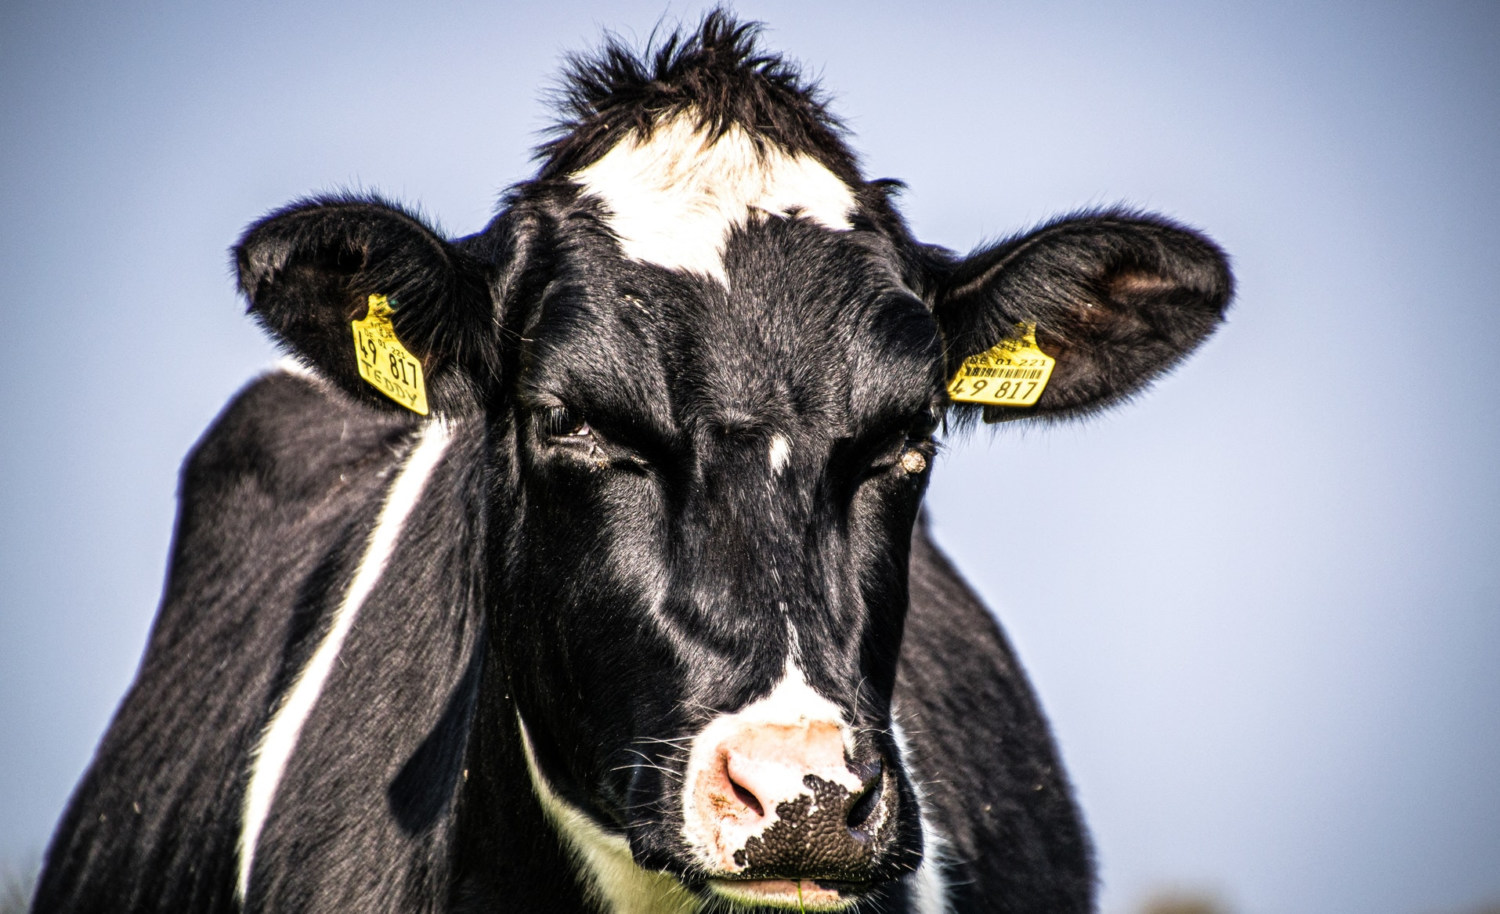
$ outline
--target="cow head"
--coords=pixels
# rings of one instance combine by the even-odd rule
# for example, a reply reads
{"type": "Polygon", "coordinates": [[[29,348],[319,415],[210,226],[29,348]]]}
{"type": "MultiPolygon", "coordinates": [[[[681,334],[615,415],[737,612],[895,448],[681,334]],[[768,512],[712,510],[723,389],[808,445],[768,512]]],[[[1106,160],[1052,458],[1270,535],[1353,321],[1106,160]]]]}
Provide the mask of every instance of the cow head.
{"type": "Polygon", "coordinates": [[[823,106],[786,65],[755,50],[750,30],[713,15],[695,35],[642,62],[616,46],[574,68],[568,121],[546,148],[538,177],[511,190],[502,213],[479,235],[447,241],[415,216],[374,198],[325,198],[298,203],[254,225],[236,250],[241,283],[255,316],[299,359],[375,409],[404,409],[360,377],[349,327],[383,297],[396,338],[422,367],[429,418],[482,434],[487,469],[477,490],[490,532],[485,552],[496,681],[484,688],[512,703],[516,738],[536,795],[572,849],[598,870],[612,854],[679,887],[746,903],[838,908],[918,867],[922,855],[918,802],[904,766],[894,704],[912,532],[944,423],[974,418],[1059,417],[1091,412],[1138,390],[1200,343],[1220,320],[1231,290],[1223,256],[1207,239],[1163,220],[1118,210],[1075,215],[962,257],[914,242],[891,202],[892,183],[865,181],[823,106]],[[1029,328],[1057,367],[1033,407],[957,405],[946,390],[960,364],[1029,328]]]}

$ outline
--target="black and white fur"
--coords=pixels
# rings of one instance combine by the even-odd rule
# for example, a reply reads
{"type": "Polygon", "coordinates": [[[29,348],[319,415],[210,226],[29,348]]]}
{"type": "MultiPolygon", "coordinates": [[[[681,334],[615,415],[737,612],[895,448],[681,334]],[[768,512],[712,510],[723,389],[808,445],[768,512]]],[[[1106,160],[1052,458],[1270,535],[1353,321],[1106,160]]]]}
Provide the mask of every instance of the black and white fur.
{"type": "Polygon", "coordinates": [[[490,226],[466,239],[443,240],[415,215],[373,197],[302,200],[254,224],[235,250],[241,285],[254,315],[295,360],[249,385],[225,410],[187,458],[167,589],[138,675],[57,829],[34,911],[709,911],[759,904],[740,878],[794,879],[854,911],[1090,911],[1094,880],[1088,841],[1042,713],[1000,629],[929,540],[918,514],[940,427],[981,412],[947,400],[944,384],[962,362],[1030,323],[1058,367],[1039,404],[1027,411],[986,408],[987,419],[1079,416],[1131,395],[1179,361],[1216,328],[1232,294],[1225,257],[1207,238],[1158,217],[1116,209],[1076,214],[961,257],[914,240],[892,203],[893,182],[866,180],[819,96],[789,64],[755,46],[755,30],[719,12],[642,58],[615,44],[571,64],[563,119],[534,179],[514,188],[490,226]],[[798,846],[753,850],[741,871],[717,858],[683,786],[701,776],[709,732],[759,716],[823,721],[843,736],[849,765],[880,785],[849,822],[881,822],[862,852],[817,864],[798,846]],[[386,400],[357,376],[349,327],[373,293],[391,298],[397,335],[423,361],[433,413],[424,419],[386,400]]]}

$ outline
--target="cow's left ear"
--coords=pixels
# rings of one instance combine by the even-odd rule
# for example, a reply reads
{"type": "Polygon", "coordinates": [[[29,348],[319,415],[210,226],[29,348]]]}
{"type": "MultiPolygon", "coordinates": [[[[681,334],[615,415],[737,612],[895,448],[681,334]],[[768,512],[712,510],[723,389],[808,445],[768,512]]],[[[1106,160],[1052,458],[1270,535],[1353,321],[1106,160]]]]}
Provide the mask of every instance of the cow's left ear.
{"type": "Polygon", "coordinates": [[[248,300],[251,313],[276,339],[317,372],[378,409],[408,409],[418,413],[462,411],[472,407],[475,391],[498,366],[497,318],[491,294],[492,276],[498,268],[439,236],[417,216],[376,198],[336,197],[300,201],[271,214],[249,228],[233,251],[241,290],[248,300]]]}
{"type": "Polygon", "coordinates": [[[960,412],[981,408],[988,421],[1035,416],[1060,417],[1096,411],[1139,390],[1179,362],[1218,327],[1232,297],[1233,282],[1225,254],[1207,237],[1158,217],[1123,211],[1106,211],[1068,217],[978,251],[938,270],[933,309],[945,340],[950,383],[950,391],[960,412]],[[972,388],[1023,390],[1012,378],[1036,378],[1034,366],[1048,367],[1025,340],[1033,324],[1036,351],[1055,361],[1036,401],[1030,406],[996,405],[981,392],[975,402],[963,402],[972,388]],[[987,352],[993,356],[982,363],[965,361],[987,352]]]}

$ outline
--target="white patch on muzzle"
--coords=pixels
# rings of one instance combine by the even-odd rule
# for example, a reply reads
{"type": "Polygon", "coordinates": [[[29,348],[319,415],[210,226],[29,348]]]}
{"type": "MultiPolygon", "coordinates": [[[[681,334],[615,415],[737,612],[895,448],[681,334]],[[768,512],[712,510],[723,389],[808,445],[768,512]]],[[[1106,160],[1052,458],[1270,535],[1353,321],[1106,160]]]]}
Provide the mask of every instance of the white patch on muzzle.
{"type": "Polygon", "coordinates": [[[692,855],[710,872],[728,875],[744,868],[733,859],[750,838],[761,834],[778,820],[776,805],[812,792],[802,780],[809,774],[836,783],[853,793],[861,789],[860,779],[845,765],[845,759],[854,749],[854,733],[837,706],[811,688],[791,651],[781,680],[769,694],[736,712],[713,719],[692,741],[683,787],[684,837],[692,855]],[[761,817],[747,810],[742,817],[725,810],[735,805],[724,784],[730,746],[756,730],[821,732],[826,736],[837,735],[838,750],[827,753],[817,766],[782,765],[774,758],[759,760],[757,786],[767,788],[765,793],[776,801],[764,803],[761,817]]]}
{"type": "Polygon", "coordinates": [[[609,211],[608,222],[625,255],[635,260],[712,277],[728,285],[722,258],[729,233],[758,213],[784,217],[797,214],[832,230],[849,230],[855,203],[852,188],[808,155],[792,155],[769,143],[760,146],[737,124],[716,139],[699,127],[696,115],[690,112],[657,125],[648,140],[632,134],[595,162],[570,176],[586,194],[603,202],[609,211]]]}

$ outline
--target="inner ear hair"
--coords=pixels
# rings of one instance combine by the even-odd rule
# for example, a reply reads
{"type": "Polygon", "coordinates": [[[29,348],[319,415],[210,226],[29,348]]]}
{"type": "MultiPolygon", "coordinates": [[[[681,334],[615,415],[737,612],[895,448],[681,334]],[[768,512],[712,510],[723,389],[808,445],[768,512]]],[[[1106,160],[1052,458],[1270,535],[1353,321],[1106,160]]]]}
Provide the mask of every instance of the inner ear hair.
{"type": "Polygon", "coordinates": [[[1109,281],[1109,295],[1111,299],[1124,300],[1157,296],[1175,289],[1177,285],[1171,279],[1158,273],[1131,268],[1118,271],[1109,281]]]}

